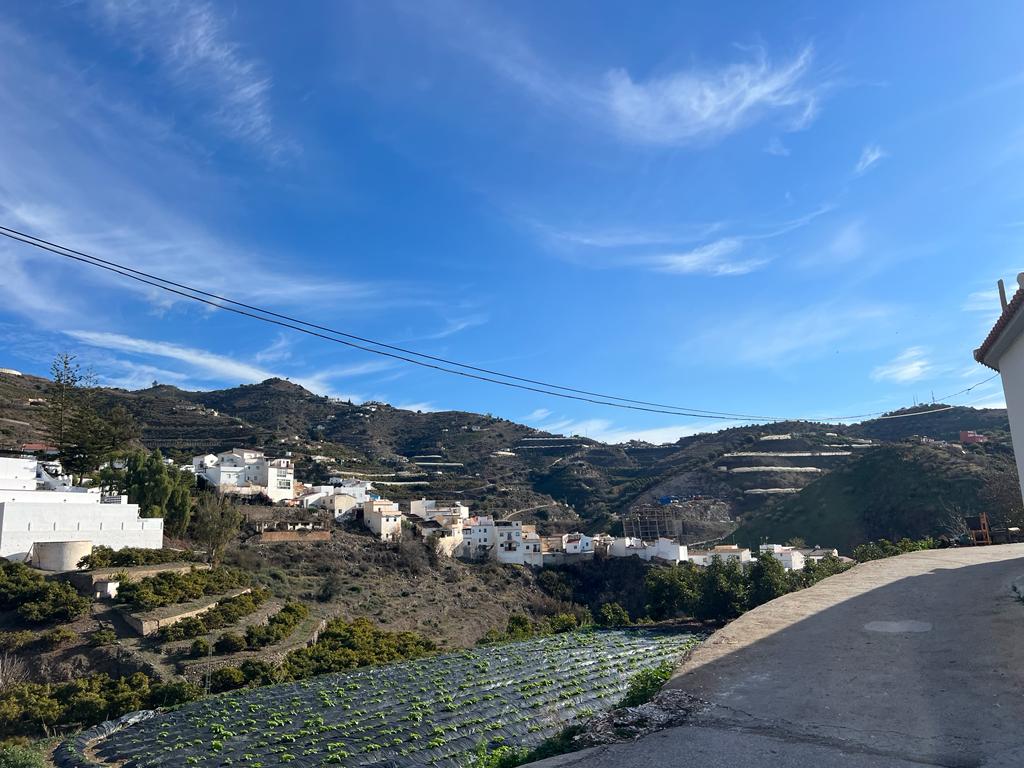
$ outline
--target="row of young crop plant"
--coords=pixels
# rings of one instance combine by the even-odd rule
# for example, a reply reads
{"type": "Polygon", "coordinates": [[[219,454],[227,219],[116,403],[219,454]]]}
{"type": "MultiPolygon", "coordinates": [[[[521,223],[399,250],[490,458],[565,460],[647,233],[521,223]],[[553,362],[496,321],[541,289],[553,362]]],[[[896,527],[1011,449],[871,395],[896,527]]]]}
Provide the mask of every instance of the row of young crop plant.
{"type": "Polygon", "coordinates": [[[142,728],[125,728],[96,744],[96,753],[109,762],[128,762],[140,768],[177,765],[266,767],[286,763],[298,766],[387,764],[399,768],[416,765],[467,766],[480,745],[531,747],[560,732],[565,726],[616,704],[634,674],[677,659],[696,639],[692,636],[639,630],[577,632],[325,676],[306,681],[233,692],[203,700],[153,718],[142,728]]]}

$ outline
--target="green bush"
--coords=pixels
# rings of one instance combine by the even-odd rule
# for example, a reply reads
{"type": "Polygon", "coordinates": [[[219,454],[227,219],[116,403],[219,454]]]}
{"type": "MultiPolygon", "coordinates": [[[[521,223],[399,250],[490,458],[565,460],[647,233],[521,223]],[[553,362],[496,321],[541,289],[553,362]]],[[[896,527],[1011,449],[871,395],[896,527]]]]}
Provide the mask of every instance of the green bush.
{"type": "Polygon", "coordinates": [[[313,646],[293,650],[287,655],[281,667],[281,676],[283,680],[305,679],[319,674],[422,657],[435,652],[437,648],[433,642],[415,632],[395,632],[379,629],[369,619],[359,618],[349,622],[339,618],[329,621],[313,646]]]}
{"type": "Polygon", "coordinates": [[[30,747],[14,744],[0,745],[0,768],[46,768],[47,763],[42,754],[37,750],[30,747]]]}
{"type": "Polygon", "coordinates": [[[598,622],[602,627],[629,626],[632,622],[628,613],[618,602],[616,602],[602,604],[598,613],[598,622]]]}
{"type": "Polygon", "coordinates": [[[246,641],[249,649],[258,649],[281,641],[290,635],[299,624],[309,616],[309,609],[301,603],[288,603],[279,611],[270,618],[267,624],[249,626],[246,631],[246,641]]]}
{"type": "Polygon", "coordinates": [[[246,683],[245,676],[243,672],[237,667],[224,667],[214,671],[209,677],[210,691],[213,693],[218,693],[243,687],[246,683]]]}
{"type": "Polygon", "coordinates": [[[672,663],[666,662],[655,667],[639,672],[631,678],[624,696],[618,706],[624,707],[633,707],[650,701],[662,688],[671,677],[674,667],[672,663]]]}
{"type": "Polygon", "coordinates": [[[199,556],[189,551],[166,549],[149,549],[126,547],[116,551],[104,545],[98,545],[93,547],[91,554],[83,557],[77,564],[79,569],[88,569],[117,568],[150,565],[157,565],[175,562],[190,562],[199,560],[199,556]]]}
{"type": "Polygon", "coordinates": [[[151,610],[158,607],[194,600],[209,595],[215,595],[231,589],[249,585],[250,578],[244,571],[235,568],[221,567],[208,570],[194,570],[184,573],[167,571],[126,584],[121,584],[118,590],[118,598],[134,610],[151,610]]]}
{"type": "Polygon", "coordinates": [[[35,624],[53,621],[70,621],[84,614],[92,603],[88,598],[80,596],[69,584],[45,580],[42,575],[20,562],[5,562],[0,565],[0,610],[16,610],[22,618],[35,624]]]}
{"type": "Polygon", "coordinates": [[[189,653],[192,658],[200,658],[208,656],[210,653],[210,643],[204,638],[197,638],[191,644],[189,653]]]}
{"type": "Polygon", "coordinates": [[[89,642],[90,645],[96,647],[113,644],[117,641],[117,635],[112,629],[106,628],[102,628],[95,631],[90,635],[89,642]]]}
{"type": "Polygon", "coordinates": [[[105,674],[95,674],[65,683],[20,683],[6,686],[0,693],[0,737],[23,736],[35,736],[66,726],[86,727],[136,710],[177,705],[196,698],[201,694],[196,687],[184,682],[161,683],[141,672],[126,677],[113,679],[105,674]]]}
{"type": "Polygon", "coordinates": [[[58,627],[41,633],[39,639],[42,645],[50,649],[54,649],[66,644],[77,639],[78,637],[77,633],[65,627],[58,627]]]}
{"type": "Polygon", "coordinates": [[[245,637],[237,633],[231,632],[226,632],[217,639],[214,645],[215,652],[219,654],[228,654],[246,650],[247,644],[245,637]]]}

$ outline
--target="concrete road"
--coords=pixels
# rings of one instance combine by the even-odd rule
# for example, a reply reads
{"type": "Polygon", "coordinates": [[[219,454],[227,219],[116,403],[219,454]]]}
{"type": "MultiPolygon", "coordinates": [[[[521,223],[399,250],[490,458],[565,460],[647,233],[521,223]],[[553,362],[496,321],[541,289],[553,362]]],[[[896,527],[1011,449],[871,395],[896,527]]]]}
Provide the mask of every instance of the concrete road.
{"type": "Polygon", "coordinates": [[[694,653],[667,685],[704,702],[683,726],[660,731],[630,743],[605,746],[543,762],[536,765],[637,766],[784,766],[827,765],[831,768],[871,766],[1024,766],[1024,606],[1011,592],[1015,579],[1024,587],[1024,544],[913,553],[866,564],[749,612],[714,635],[694,653]]]}

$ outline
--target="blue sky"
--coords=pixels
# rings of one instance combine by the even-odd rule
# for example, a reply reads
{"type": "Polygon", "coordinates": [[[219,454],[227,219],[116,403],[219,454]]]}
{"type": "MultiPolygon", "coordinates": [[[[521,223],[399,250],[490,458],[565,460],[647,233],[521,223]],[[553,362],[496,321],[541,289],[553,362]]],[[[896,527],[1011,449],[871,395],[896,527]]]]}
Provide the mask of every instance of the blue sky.
{"type": "MultiPolygon", "coordinates": [[[[375,339],[555,383],[688,407],[786,417],[820,417],[885,410],[962,389],[988,375],[970,356],[996,315],[995,280],[1024,270],[1024,5],[1005,3],[720,4],[560,2],[371,2],[209,4],[159,1],[14,4],[0,24],[0,223],[200,287],[375,339]]],[[[73,350],[109,384],[137,389],[154,381],[203,390],[285,375],[321,393],[420,408],[472,410],[607,440],[667,440],[722,424],[686,417],[615,410],[448,377],[204,308],[5,241],[0,244],[0,364],[43,374],[56,351],[73,350]]],[[[1002,404],[998,380],[956,402],[1002,404]]]]}

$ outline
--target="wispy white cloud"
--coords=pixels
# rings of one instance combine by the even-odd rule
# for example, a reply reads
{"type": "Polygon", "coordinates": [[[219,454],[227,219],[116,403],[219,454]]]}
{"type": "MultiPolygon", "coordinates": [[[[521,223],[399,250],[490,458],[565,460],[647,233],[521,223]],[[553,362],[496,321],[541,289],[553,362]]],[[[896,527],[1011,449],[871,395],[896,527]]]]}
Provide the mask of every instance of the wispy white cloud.
{"type": "Polygon", "coordinates": [[[871,379],[875,381],[886,381],[898,383],[908,383],[922,378],[932,370],[933,366],[927,356],[926,350],[922,347],[916,346],[908,348],[887,363],[875,367],[871,373],[871,379]]]}
{"type": "Polygon", "coordinates": [[[485,324],[488,320],[488,316],[481,314],[477,314],[471,316],[447,321],[445,327],[438,331],[422,336],[417,337],[420,340],[436,340],[446,338],[454,335],[470,328],[479,326],[485,324]]]}
{"type": "Polygon", "coordinates": [[[772,137],[766,147],[764,151],[769,154],[780,157],[787,157],[791,154],[790,150],[786,147],[778,137],[772,137]]]}
{"type": "Polygon", "coordinates": [[[757,48],[740,59],[716,66],[694,67],[642,78],[621,67],[588,76],[560,71],[538,54],[508,19],[489,17],[478,6],[458,4],[413,4],[403,7],[437,30],[439,39],[486,64],[497,76],[526,92],[549,108],[635,143],[676,146],[713,142],[770,116],[784,129],[795,130],[805,127],[817,115],[822,87],[812,72],[813,49],[808,45],[780,64],[772,61],[763,49],[757,48]]]}
{"type": "Polygon", "coordinates": [[[427,402],[416,402],[395,404],[393,407],[400,410],[417,411],[427,413],[437,412],[441,410],[431,402],[427,402]]]}
{"type": "MultiPolygon", "coordinates": [[[[6,225],[184,283],[201,283],[206,290],[246,301],[278,306],[304,304],[316,299],[351,307],[382,292],[381,286],[337,279],[324,280],[287,266],[288,257],[224,239],[202,222],[229,194],[222,179],[212,175],[198,158],[194,147],[169,124],[124,97],[111,80],[98,82],[63,50],[0,22],[0,159],[0,215],[6,225]],[[239,280],[239,264],[245,264],[245,279],[239,280]],[[148,183],[153,177],[162,180],[157,186],[148,183]]],[[[102,303],[111,287],[165,310],[180,299],[139,283],[68,262],[28,247],[6,242],[0,245],[0,267],[18,289],[5,292],[5,308],[54,327],[76,325],[97,315],[95,305],[102,303]]]]}
{"type": "Polygon", "coordinates": [[[226,20],[208,3],[177,0],[105,0],[90,6],[102,19],[102,25],[140,57],[153,59],[164,78],[180,92],[200,102],[209,118],[231,138],[246,141],[276,154],[295,145],[276,136],[271,105],[271,79],[264,65],[230,37],[226,20]]]}
{"type": "MultiPolygon", "coordinates": [[[[206,350],[171,342],[139,338],[117,333],[74,329],[65,331],[65,335],[79,342],[99,349],[150,358],[176,361],[186,367],[184,371],[166,371],[152,377],[175,383],[187,382],[193,385],[214,383],[232,386],[244,383],[256,383],[271,378],[287,378],[313,392],[360,402],[366,398],[362,395],[336,390],[335,381],[372,374],[390,368],[390,361],[372,360],[361,363],[327,367],[308,372],[291,373],[272,370],[256,364],[206,350]]],[[[136,379],[148,386],[149,382],[135,374],[147,377],[157,370],[150,367],[134,365],[121,360],[120,365],[129,369],[136,379]]]]}
{"type": "Polygon", "coordinates": [[[212,352],[169,342],[147,340],[116,333],[81,330],[70,330],[65,333],[77,341],[99,348],[115,351],[170,359],[189,365],[195,376],[207,379],[245,383],[259,382],[278,375],[267,369],[212,352]]]}
{"type": "Polygon", "coordinates": [[[989,314],[998,314],[1000,311],[999,295],[996,289],[970,292],[967,297],[962,307],[963,310],[969,312],[981,312],[989,314]]]}
{"type": "Polygon", "coordinates": [[[531,423],[543,421],[552,415],[552,411],[547,408],[537,408],[529,414],[523,417],[523,421],[527,423],[531,423]]]}
{"type": "Polygon", "coordinates": [[[555,434],[578,435],[610,444],[618,444],[634,440],[658,444],[673,443],[684,437],[705,432],[710,432],[737,426],[739,422],[713,421],[669,425],[650,428],[635,428],[618,426],[610,420],[598,418],[578,420],[566,418],[560,418],[542,425],[538,429],[555,434]]]}
{"type": "Polygon", "coordinates": [[[854,170],[856,175],[862,175],[882,159],[888,155],[879,145],[870,144],[864,147],[856,165],[854,170]]]}
{"type": "Polygon", "coordinates": [[[812,120],[817,111],[818,99],[815,88],[807,82],[813,51],[808,46],[791,60],[776,67],[761,50],[752,61],[738,62],[716,69],[682,71],[640,82],[623,69],[613,70],[606,75],[606,88],[603,99],[620,133],[629,138],[646,143],[663,144],[685,144],[699,141],[720,139],[771,113],[783,113],[792,129],[803,127],[812,120]]]}
{"type": "Polygon", "coordinates": [[[646,258],[654,270],[674,274],[705,274],[715,276],[733,276],[747,274],[768,262],[767,258],[735,258],[741,249],[742,241],[737,238],[724,238],[685,252],[662,254],[646,258]]]}
{"type": "Polygon", "coordinates": [[[741,365],[789,369],[827,352],[837,351],[841,347],[873,345],[893,313],[893,309],[884,305],[866,302],[829,301],[792,309],[777,309],[763,306],[747,312],[734,312],[727,319],[713,320],[709,329],[684,345],[680,351],[688,357],[696,354],[723,361],[722,350],[728,350],[727,362],[741,365]]]}
{"type": "Polygon", "coordinates": [[[289,338],[284,333],[279,333],[273,342],[255,354],[254,358],[258,363],[277,362],[290,358],[294,340],[289,338]]]}

